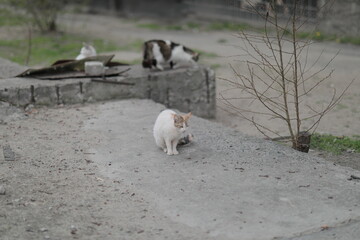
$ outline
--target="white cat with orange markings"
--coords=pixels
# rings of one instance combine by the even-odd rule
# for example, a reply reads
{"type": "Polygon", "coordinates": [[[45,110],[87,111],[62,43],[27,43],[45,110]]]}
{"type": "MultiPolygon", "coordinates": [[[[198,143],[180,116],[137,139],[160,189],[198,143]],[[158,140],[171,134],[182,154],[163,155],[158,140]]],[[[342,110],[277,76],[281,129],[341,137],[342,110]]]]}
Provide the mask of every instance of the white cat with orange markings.
{"type": "MultiPolygon", "coordinates": [[[[168,109],[161,112],[158,116],[155,123],[153,131],[155,141],[158,146],[163,149],[163,151],[169,155],[177,155],[178,153],[176,148],[179,142],[182,137],[182,135],[186,130],[188,126],[188,121],[192,114],[191,112],[185,115],[181,115],[171,110],[168,109]]],[[[188,137],[190,141],[192,137],[190,134],[188,137]]]]}

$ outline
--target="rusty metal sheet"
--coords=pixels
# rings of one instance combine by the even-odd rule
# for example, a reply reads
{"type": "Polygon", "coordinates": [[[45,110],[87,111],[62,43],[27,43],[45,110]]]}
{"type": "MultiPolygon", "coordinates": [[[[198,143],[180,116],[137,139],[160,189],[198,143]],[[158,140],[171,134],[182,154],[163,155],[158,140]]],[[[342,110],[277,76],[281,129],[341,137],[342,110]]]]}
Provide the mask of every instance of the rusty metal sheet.
{"type": "Polygon", "coordinates": [[[57,80],[73,78],[84,78],[103,77],[107,77],[118,76],[130,70],[130,68],[129,68],[125,70],[124,69],[123,67],[112,67],[110,68],[105,70],[105,73],[101,75],[88,75],[84,72],[77,72],[75,71],[71,72],[67,72],[54,75],[55,74],[44,75],[40,75],[36,76],[37,79],[48,80],[57,80]]]}
{"type": "Polygon", "coordinates": [[[121,74],[124,70],[116,66],[124,66],[128,64],[121,64],[123,63],[111,62],[114,55],[110,55],[106,56],[99,55],[79,60],[59,60],[57,61],[49,67],[42,68],[38,69],[29,69],[15,77],[29,77],[46,80],[57,80],[69,78],[83,78],[100,77],[98,75],[94,76],[90,76],[85,74],[84,69],[85,62],[93,61],[97,61],[102,62],[104,65],[110,67],[104,71],[106,72],[100,76],[116,76],[121,74]]]}

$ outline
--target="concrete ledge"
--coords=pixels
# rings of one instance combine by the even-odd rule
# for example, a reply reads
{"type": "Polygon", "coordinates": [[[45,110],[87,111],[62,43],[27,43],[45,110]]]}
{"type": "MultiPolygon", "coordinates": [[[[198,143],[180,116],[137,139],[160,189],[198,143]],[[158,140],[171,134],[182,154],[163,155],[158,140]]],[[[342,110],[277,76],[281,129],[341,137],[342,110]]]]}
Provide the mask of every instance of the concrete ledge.
{"type": "MultiPolygon", "coordinates": [[[[120,99],[138,98],[143,99],[151,99],[156,102],[164,104],[167,108],[175,108],[185,112],[191,111],[196,115],[201,117],[210,118],[215,117],[215,72],[209,68],[202,66],[194,68],[171,70],[160,72],[150,71],[138,65],[132,66],[125,76],[106,78],[114,83],[95,82],[90,79],[43,80],[39,80],[31,78],[10,78],[0,80],[0,99],[17,106],[25,106],[29,104],[42,105],[72,104],[120,99]]],[[[122,67],[125,69],[129,67],[122,67]]]]}

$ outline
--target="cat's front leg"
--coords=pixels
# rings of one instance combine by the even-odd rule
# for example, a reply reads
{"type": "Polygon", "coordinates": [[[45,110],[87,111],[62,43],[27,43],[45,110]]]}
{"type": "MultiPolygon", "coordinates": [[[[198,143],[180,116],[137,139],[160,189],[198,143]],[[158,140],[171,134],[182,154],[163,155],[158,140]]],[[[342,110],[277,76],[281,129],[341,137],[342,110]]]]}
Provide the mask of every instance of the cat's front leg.
{"type": "Polygon", "coordinates": [[[179,153],[176,148],[178,143],[178,140],[173,140],[172,145],[172,150],[174,155],[180,154],[179,153]]]}
{"type": "Polygon", "coordinates": [[[163,66],[160,66],[162,65],[158,63],[156,66],[156,68],[162,71],[164,70],[163,66]]]}
{"type": "Polygon", "coordinates": [[[173,155],[172,146],[172,144],[170,140],[168,139],[165,140],[167,150],[167,154],[169,155],[173,155]]]}

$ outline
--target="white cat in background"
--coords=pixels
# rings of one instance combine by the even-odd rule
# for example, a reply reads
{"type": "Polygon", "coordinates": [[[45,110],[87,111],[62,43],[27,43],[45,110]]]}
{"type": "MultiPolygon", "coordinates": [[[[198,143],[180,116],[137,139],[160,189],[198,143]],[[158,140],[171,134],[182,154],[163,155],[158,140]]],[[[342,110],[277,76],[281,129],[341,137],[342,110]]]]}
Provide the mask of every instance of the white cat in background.
{"type": "Polygon", "coordinates": [[[96,50],[95,49],[92,45],[85,43],[83,43],[83,47],[81,49],[80,53],[76,58],[76,60],[80,60],[88,57],[96,56],[97,54],[96,50]]]}
{"type": "Polygon", "coordinates": [[[176,148],[180,139],[181,139],[182,135],[185,131],[188,125],[187,122],[192,114],[191,112],[185,115],[181,115],[171,110],[168,109],[161,112],[158,116],[155,123],[153,131],[155,141],[158,146],[163,149],[163,151],[169,155],[175,155],[179,153],[176,148]]]}

